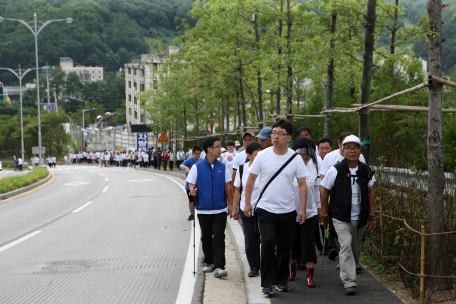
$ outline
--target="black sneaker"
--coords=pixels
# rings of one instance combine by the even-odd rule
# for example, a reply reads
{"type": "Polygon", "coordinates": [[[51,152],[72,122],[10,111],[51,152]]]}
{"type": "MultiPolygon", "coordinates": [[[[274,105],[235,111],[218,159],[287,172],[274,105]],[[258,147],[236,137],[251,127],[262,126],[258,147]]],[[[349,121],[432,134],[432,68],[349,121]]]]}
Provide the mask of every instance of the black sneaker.
{"type": "Polygon", "coordinates": [[[190,221],[194,220],[194,215],[192,214],[188,217],[188,221],[190,221]]]}
{"type": "Polygon", "coordinates": [[[356,273],[361,273],[363,270],[361,266],[361,265],[358,264],[356,267],[356,273]]]}
{"type": "Polygon", "coordinates": [[[328,259],[332,260],[336,260],[334,259],[338,256],[338,252],[336,248],[332,248],[329,252],[328,257],[328,259]]]}
{"type": "Polygon", "coordinates": [[[272,295],[273,293],[273,285],[271,284],[267,285],[264,285],[262,290],[262,294],[265,295],[272,295]]]}
{"type": "Polygon", "coordinates": [[[249,278],[250,277],[256,277],[260,275],[258,274],[260,274],[258,269],[254,269],[252,270],[248,273],[249,278]]]}
{"type": "Polygon", "coordinates": [[[281,292],[285,291],[289,291],[289,286],[286,284],[278,284],[277,286],[277,290],[279,290],[281,292]]]}
{"type": "Polygon", "coordinates": [[[346,295],[355,295],[356,293],[356,287],[354,286],[350,287],[345,288],[345,291],[346,295]]]}

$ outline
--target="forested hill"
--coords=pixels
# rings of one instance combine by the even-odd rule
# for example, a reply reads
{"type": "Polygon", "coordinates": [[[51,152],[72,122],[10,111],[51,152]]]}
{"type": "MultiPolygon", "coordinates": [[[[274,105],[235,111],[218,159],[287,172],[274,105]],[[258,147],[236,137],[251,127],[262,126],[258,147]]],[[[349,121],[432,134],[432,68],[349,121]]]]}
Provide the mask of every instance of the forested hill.
{"type": "MultiPolygon", "coordinates": [[[[59,57],[71,57],[75,64],[98,66],[103,66],[106,71],[116,71],[125,63],[142,54],[150,52],[165,51],[171,40],[183,32],[176,29],[181,20],[175,21],[175,17],[184,18],[192,25],[196,22],[187,15],[193,4],[193,0],[0,0],[0,16],[5,18],[20,19],[27,21],[33,21],[33,14],[37,13],[39,22],[54,19],[64,19],[70,16],[75,21],[71,24],[61,22],[48,25],[39,35],[40,66],[44,66],[46,61],[51,65],[59,66],[59,57]]],[[[35,51],[33,34],[24,26],[17,22],[5,21],[0,24],[0,67],[18,68],[19,63],[25,68],[35,67],[35,51]]],[[[3,74],[2,81],[9,84],[8,74],[3,74]]]]}

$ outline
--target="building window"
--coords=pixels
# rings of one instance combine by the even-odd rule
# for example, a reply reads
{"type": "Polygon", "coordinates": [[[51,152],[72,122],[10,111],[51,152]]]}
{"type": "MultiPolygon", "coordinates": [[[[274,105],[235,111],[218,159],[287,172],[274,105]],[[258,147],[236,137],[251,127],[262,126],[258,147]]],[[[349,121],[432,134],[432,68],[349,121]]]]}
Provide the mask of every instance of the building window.
{"type": "Polygon", "coordinates": [[[134,103],[136,106],[137,102],[137,99],[135,95],[134,99],[134,103]]]}
{"type": "Polygon", "coordinates": [[[140,76],[145,76],[145,70],[144,69],[140,69],[140,76]]]}
{"type": "Polygon", "coordinates": [[[128,84],[128,88],[131,88],[131,81],[129,81],[128,84]]]}
{"type": "Polygon", "coordinates": [[[101,79],[101,76],[98,76],[99,79],[101,79]]]}
{"type": "Polygon", "coordinates": [[[128,99],[130,103],[131,101],[131,95],[130,93],[128,99]]]}
{"type": "Polygon", "coordinates": [[[98,73],[101,73],[101,71],[98,71],[98,73]]]}
{"type": "Polygon", "coordinates": [[[135,111],[134,114],[134,118],[137,119],[137,111],[135,111]]]}
{"type": "Polygon", "coordinates": [[[136,75],[136,69],[134,67],[133,72],[134,70],[134,75],[136,75]]]}
{"type": "Polygon", "coordinates": [[[131,68],[128,68],[128,74],[131,74],[131,68]]]}
{"type": "Polygon", "coordinates": [[[137,89],[137,83],[135,81],[134,84],[135,92],[137,89]]]}
{"type": "Polygon", "coordinates": [[[143,92],[145,91],[145,85],[144,84],[140,84],[140,91],[143,92]]]}
{"type": "Polygon", "coordinates": [[[129,115],[132,115],[132,110],[133,109],[129,108],[129,115]]]}

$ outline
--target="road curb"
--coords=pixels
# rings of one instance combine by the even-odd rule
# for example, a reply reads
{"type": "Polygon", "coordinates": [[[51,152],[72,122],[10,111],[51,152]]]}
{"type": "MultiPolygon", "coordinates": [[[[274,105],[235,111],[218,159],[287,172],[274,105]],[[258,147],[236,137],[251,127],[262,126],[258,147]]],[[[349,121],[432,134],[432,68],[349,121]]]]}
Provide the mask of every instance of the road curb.
{"type": "Polygon", "coordinates": [[[36,188],[40,186],[49,181],[52,177],[52,176],[49,172],[48,176],[41,180],[33,184],[7,193],[1,194],[0,195],[0,202],[3,200],[10,198],[23,193],[27,192],[36,188]]]}

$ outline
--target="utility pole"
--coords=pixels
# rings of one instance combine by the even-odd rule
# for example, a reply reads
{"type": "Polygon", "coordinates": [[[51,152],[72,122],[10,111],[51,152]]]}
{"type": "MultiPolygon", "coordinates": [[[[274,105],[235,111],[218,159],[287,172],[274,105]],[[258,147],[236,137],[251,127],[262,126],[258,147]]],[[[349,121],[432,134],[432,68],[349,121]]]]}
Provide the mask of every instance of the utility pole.
{"type": "MultiPolygon", "coordinates": [[[[47,83],[47,93],[48,105],[50,105],[50,96],[49,79],[49,67],[47,61],[46,63],[46,67],[47,83]]],[[[48,110],[48,113],[50,113],[50,110],[48,110]]]]}
{"type": "MultiPolygon", "coordinates": [[[[332,107],[333,88],[334,72],[334,54],[333,54],[335,46],[334,38],[331,36],[330,45],[330,60],[328,65],[327,76],[326,102],[326,109],[331,109],[332,107]]],[[[324,132],[324,137],[330,138],[331,129],[332,113],[325,113],[324,132]]],[[[332,20],[330,32],[333,36],[336,31],[337,18],[337,14],[334,9],[332,16],[332,20]]]]}

